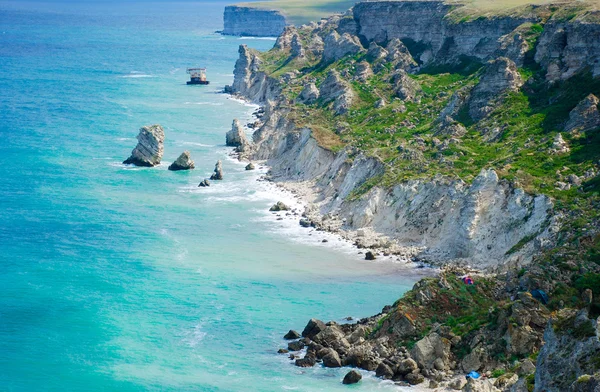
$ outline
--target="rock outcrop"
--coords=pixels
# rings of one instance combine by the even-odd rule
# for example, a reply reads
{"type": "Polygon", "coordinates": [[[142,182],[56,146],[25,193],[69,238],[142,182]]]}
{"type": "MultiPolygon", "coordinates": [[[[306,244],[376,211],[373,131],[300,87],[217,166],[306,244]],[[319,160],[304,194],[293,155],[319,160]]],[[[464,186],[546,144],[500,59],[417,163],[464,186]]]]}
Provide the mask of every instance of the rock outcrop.
{"type": "Polygon", "coordinates": [[[307,83],[304,87],[297,98],[297,102],[309,105],[314,103],[318,100],[319,96],[319,91],[314,83],[307,83]]]}
{"type": "Polygon", "coordinates": [[[356,63],[355,80],[365,83],[373,74],[373,72],[368,62],[364,61],[361,62],[357,64],[356,63]]]}
{"type": "Polygon", "coordinates": [[[168,170],[174,171],[195,169],[195,164],[193,160],[191,159],[190,152],[188,151],[184,151],[168,168],[168,170]]]}
{"type": "Polygon", "coordinates": [[[392,64],[395,69],[401,69],[407,72],[415,70],[418,66],[417,62],[413,58],[408,49],[398,38],[393,38],[395,39],[390,40],[386,48],[387,54],[386,61],[392,64]]]}
{"type": "Polygon", "coordinates": [[[347,33],[342,34],[341,37],[334,29],[324,40],[324,48],[322,60],[326,63],[334,62],[348,55],[352,55],[357,54],[364,50],[358,38],[347,33]]]}
{"type": "MultiPolygon", "coordinates": [[[[598,43],[600,39],[600,24],[580,18],[572,20],[556,15],[545,24],[535,52],[535,61],[541,65],[546,71],[546,79],[551,82],[555,82],[567,79],[579,72],[589,68],[595,77],[600,75],[600,47],[598,43]]],[[[590,15],[597,17],[597,13],[590,15]]]]}
{"type": "Polygon", "coordinates": [[[419,101],[419,95],[421,91],[421,87],[417,81],[413,79],[402,69],[398,69],[391,77],[391,81],[395,95],[399,98],[405,101],[419,101]]]}
{"type": "Polygon", "coordinates": [[[224,29],[222,33],[226,35],[246,36],[275,37],[280,35],[284,29],[287,23],[285,17],[279,11],[259,8],[236,6],[226,6],[224,13],[224,29]]]}
{"type": "Polygon", "coordinates": [[[489,115],[493,110],[495,106],[503,97],[507,93],[517,91],[522,86],[523,81],[514,62],[507,58],[500,57],[487,65],[485,70],[480,79],[480,81],[475,87],[472,92],[469,104],[469,114],[473,120],[478,121],[489,115]]]}
{"type": "Polygon", "coordinates": [[[137,146],[133,149],[130,157],[123,162],[125,164],[133,164],[137,166],[142,166],[151,167],[160,164],[163,155],[164,145],[163,147],[165,137],[163,127],[157,124],[155,125],[141,127],[137,138],[138,142],[137,146]]]}
{"type": "Polygon", "coordinates": [[[600,332],[598,326],[598,320],[589,317],[587,310],[583,309],[576,313],[572,311],[565,311],[559,314],[557,319],[551,321],[545,330],[544,339],[545,343],[539,353],[535,375],[535,392],[552,392],[567,391],[580,377],[593,375],[597,370],[599,366],[597,362],[600,357],[600,332]]]}
{"type": "Polygon", "coordinates": [[[339,115],[346,113],[349,109],[354,99],[354,94],[350,85],[342,79],[340,75],[336,70],[333,70],[328,73],[327,77],[323,82],[320,88],[319,93],[320,98],[325,104],[333,101],[333,109],[336,114],[339,115]]]}
{"type": "Polygon", "coordinates": [[[210,180],[223,180],[223,175],[222,162],[219,160],[218,160],[215,166],[214,173],[211,175],[210,180]]]}
{"type": "Polygon", "coordinates": [[[260,65],[263,63],[258,54],[255,50],[250,49],[245,45],[240,45],[238,52],[239,56],[234,68],[234,81],[232,85],[229,89],[232,93],[237,94],[256,103],[268,105],[272,104],[279,96],[281,89],[277,81],[267,76],[264,72],[260,71],[260,65]]]}
{"type": "Polygon", "coordinates": [[[570,112],[568,121],[564,128],[565,132],[585,132],[600,129],[600,112],[598,108],[600,101],[595,95],[590,94],[583,100],[570,112]]]}
{"type": "Polygon", "coordinates": [[[250,147],[250,142],[247,138],[242,126],[238,119],[234,119],[232,125],[232,129],[226,133],[226,146],[236,147],[236,152],[247,152],[250,147]]]}

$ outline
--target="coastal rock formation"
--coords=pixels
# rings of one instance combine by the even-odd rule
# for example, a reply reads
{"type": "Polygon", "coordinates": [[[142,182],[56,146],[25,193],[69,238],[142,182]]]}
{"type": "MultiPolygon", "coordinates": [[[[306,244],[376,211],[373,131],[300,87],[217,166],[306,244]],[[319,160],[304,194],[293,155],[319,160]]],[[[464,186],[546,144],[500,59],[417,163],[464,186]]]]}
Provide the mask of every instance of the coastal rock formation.
{"type": "Polygon", "coordinates": [[[309,83],[304,86],[297,99],[298,102],[309,105],[315,103],[319,97],[319,91],[314,83],[309,83]]]}
{"type": "Polygon", "coordinates": [[[341,37],[334,29],[324,40],[323,62],[328,63],[336,61],[348,55],[354,55],[364,50],[358,38],[347,33],[342,34],[341,37]]]}
{"type": "Polygon", "coordinates": [[[285,17],[279,11],[259,8],[236,6],[226,6],[223,17],[224,21],[224,29],[222,33],[226,35],[247,36],[272,37],[279,36],[284,29],[287,23],[285,17]]]}
{"type": "Polygon", "coordinates": [[[270,208],[269,211],[273,212],[286,211],[290,210],[290,209],[287,205],[280,201],[279,201],[270,208]]]}
{"type": "Polygon", "coordinates": [[[522,86],[523,81],[514,62],[507,58],[500,57],[488,64],[477,85],[472,92],[469,104],[469,114],[473,120],[478,121],[484,118],[492,112],[495,106],[505,93],[516,91],[522,86]]]}
{"type": "Polygon", "coordinates": [[[211,175],[210,180],[221,180],[223,179],[223,175],[222,164],[221,160],[218,160],[215,166],[214,173],[211,175]]]}
{"type": "Polygon", "coordinates": [[[256,103],[271,105],[279,96],[281,89],[278,82],[274,79],[267,76],[264,72],[260,71],[260,65],[263,63],[258,54],[255,50],[250,49],[245,45],[240,45],[238,52],[239,56],[234,69],[234,81],[230,89],[232,93],[242,96],[256,103]]]}
{"type": "Polygon", "coordinates": [[[250,170],[255,170],[255,166],[251,161],[250,164],[249,162],[247,166],[246,164],[245,170],[249,171],[250,170]]]}
{"type": "Polygon", "coordinates": [[[371,62],[376,62],[380,60],[385,59],[388,55],[389,54],[386,49],[385,49],[374,42],[371,42],[367,52],[367,59],[371,62]]]}
{"type": "Polygon", "coordinates": [[[564,128],[565,132],[583,132],[600,129],[600,112],[598,108],[600,101],[595,95],[590,94],[583,100],[570,112],[568,121],[564,128]]]}
{"type": "Polygon", "coordinates": [[[163,154],[164,146],[163,148],[165,134],[162,126],[157,124],[155,125],[141,127],[137,138],[138,142],[137,146],[133,149],[130,157],[123,162],[125,164],[133,164],[137,166],[142,166],[151,167],[160,164],[163,154]]]}
{"type": "Polygon", "coordinates": [[[183,170],[188,170],[196,168],[194,162],[191,158],[190,153],[189,151],[184,151],[168,168],[168,170],[176,171],[183,170]]]}
{"type": "Polygon", "coordinates": [[[352,104],[354,98],[354,94],[349,84],[342,79],[339,73],[335,70],[331,70],[322,84],[319,91],[319,95],[324,103],[333,102],[333,106],[334,112],[338,115],[346,113],[352,104]]]}
{"type": "Polygon", "coordinates": [[[203,180],[199,183],[198,187],[209,187],[210,185],[210,184],[209,180],[205,179],[203,180]]]}
{"type": "Polygon", "coordinates": [[[236,147],[236,152],[246,152],[250,147],[250,143],[238,119],[234,119],[232,125],[232,129],[226,133],[226,145],[229,146],[236,147]]]}

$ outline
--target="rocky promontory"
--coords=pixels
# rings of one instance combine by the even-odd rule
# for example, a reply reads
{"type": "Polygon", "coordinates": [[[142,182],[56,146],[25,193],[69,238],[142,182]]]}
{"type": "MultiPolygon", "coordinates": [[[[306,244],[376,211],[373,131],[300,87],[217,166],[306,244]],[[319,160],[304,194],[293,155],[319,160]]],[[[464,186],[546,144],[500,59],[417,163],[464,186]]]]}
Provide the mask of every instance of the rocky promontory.
{"type": "Polygon", "coordinates": [[[141,127],[137,138],[138,142],[137,146],[133,149],[130,157],[122,162],[125,164],[133,164],[137,166],[142,166],[151,167],[160,164],[163,154],[164,147],[163,147],[165,135],[162,126],[157,124],[155,125],[141,127]]]}
{"type": "Polygon", "coordinates": [[[283,14],[276,10],[239,6],[226,6],[223,17],[224,23],[224,29],[222,33],[226,35],[246,36],[275,37],[281,34],[287,23],[283,14]]]}

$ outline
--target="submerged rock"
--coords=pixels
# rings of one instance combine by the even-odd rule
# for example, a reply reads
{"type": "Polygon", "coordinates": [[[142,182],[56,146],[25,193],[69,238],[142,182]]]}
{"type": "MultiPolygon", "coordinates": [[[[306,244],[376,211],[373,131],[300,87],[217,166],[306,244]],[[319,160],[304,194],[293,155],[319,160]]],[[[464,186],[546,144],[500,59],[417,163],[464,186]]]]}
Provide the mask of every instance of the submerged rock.
{"type": "Polygon", "coordinates": [[[354,384],[359,382],[362,378],[362,377],[361,373],[356,370],[352,370],[346,374],[342,382],[344,384],[354,384]]]}
{"type": "Polygon", "coordinates": [[[184,151],[168,168],[168,170],[174,171],[195,169],[195,166],[194,161],[191,159],[189,151],[184,151]]]}
{"type": "Polygon", "coordinates": [[[222,180],[223,178],[222,162],[219,159],[216,164],[215,166],[214,173],[211,175],[210,180],[222,180]]]}
{"type": "Polygon", "coordinates": [[[565,132],[584,132],[600,128],[600,112],[598,108],[600,101],[595,95],[590,94],[585,98],[569,113],[569,119],[565,127],[565,132]]]}
{"type": "Polygon", "coordinates": [[[164,135],[164,131],[161,125],[154,125],[141,127],[137,137],[138,143],[132,151],[131,156],[122,163],[126,164],[132,164],[139,166],[151,167],[160,164],[163,154],[164,135]]]}

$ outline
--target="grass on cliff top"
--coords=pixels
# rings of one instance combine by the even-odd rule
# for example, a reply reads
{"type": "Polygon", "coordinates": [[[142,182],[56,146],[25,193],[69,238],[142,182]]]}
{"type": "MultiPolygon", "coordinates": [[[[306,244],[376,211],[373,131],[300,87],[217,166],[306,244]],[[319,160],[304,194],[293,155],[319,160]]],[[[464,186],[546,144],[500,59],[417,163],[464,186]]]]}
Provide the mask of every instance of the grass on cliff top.
{"type": "Polygon", "coordinates": [[[306,24],[312,21],[318,21],[331,15],[337,13],[342,13],[353,7],[357,1],[353,0],[275,0],[271,1],[252,2],[237,4],[244,6],[267,9],[274,9],[279,11],[284,14],[289,22],[295,25],[299,25],[306,24]]]}

